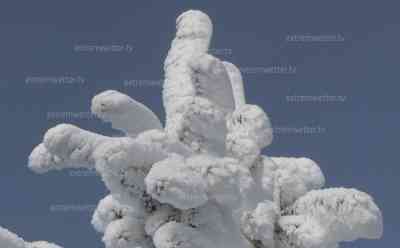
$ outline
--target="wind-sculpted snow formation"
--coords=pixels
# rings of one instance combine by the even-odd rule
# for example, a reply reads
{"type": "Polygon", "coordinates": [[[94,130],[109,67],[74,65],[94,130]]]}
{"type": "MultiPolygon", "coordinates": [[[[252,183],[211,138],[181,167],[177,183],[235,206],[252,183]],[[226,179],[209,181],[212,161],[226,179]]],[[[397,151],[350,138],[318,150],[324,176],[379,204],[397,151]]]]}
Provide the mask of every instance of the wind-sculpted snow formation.
{"type": "MultiPolygon", "coordinates": [[[[246,103],[242,77],[238,68],[207,53],[212,35],[212,23],[207,15],[199,11],[187,11],[177,18],[177,32],[164,64],[165,76],[163,99],[166,115],[165,128],[151,110],[122,93],[110,90],[93,97],[91,111],[100,118],[111,123],[114,128],[124,132],[126,137],[108,137],[87,131],[69,124],[61,124],[48,130],[42,142],[33,151],[29,158],[29,168],[38,173],[69,168],[95,168],[111,193],[98,203],[92,222],[96,230],[104,234],[103,240],[107,248],[274,248],[337,248],[339,242],[365,238],[379,238],[382,234],[382,217],[379,209],[368,194],[352,189],[322,189],[326,180],[319,167],[313,160],[306,158],[271,157],[261,154],[261,150],[271,144],[273,137],[272,127],[267,114],[258,106],[246,103]]],[[[29,244],[3,230],[0,242],[10,242],[11,247],[57,247],[52,245],[29,244]]]]}

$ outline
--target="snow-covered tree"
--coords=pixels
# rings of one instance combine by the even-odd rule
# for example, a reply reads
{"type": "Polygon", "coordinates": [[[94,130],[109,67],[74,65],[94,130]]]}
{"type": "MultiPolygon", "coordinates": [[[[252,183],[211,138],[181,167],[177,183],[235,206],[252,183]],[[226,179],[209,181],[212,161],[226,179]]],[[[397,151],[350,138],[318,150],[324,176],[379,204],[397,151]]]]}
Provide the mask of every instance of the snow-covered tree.
{"type": "MultiPolygon", "coordinates": [[[[381,238],[383,228],[381,212],[369,195],[354,189],[337,188],[323,189],[325,178],[319,167],[313,160],[306,158],[271,157],[261,154],[261,150],[271,144],[273,137],[272,127],[267,114],[258,106],[246,103],[241,73],[235,65],[221,60],[207,53],[212,35],[212,22],[205,13],[190,10],[180,15],[177,20],[177,32],[164,64],[165,76],[163,99],[166,114],[165,127],[152,111],[123,93],[109,90],[93,97],[91,109],[99,118],[112,123],[113,128],[123,131],[126,137],[109,137],[84,130],[69,124],[61,124],[47,131],[42,142],[32,152],[29,158],[29,168],[38,173],[69,168],[96,169],[110,192],[98,205],[93,216],[92,223],[96,230],[104,234],[103,240],[107,248],[265,248],[336,248],[341,241],[350,241],[361,238],[381,238]]],[[[0,229],[0,246],[11,248],[55,248],[59,246],[43,242],[27,243],[5,229],[0,229]]]]}

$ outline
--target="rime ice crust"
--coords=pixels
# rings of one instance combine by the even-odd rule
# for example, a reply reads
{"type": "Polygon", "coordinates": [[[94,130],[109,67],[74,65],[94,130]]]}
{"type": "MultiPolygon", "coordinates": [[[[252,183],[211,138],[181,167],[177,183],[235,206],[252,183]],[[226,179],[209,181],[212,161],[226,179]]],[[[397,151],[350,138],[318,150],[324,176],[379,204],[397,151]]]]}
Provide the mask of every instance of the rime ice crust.
{"type": "Polygon", "coordinates": [[[27,246],[27,245],[23,239],[19,237],[15,234],[3,228],[0,228],[0,244],[2,247],[17,248],[26,248],[27,246]]]}
{"type": "Polygon", "coordinates": [[[95,96],[92,100],[91,111],[97,116],[105,121],[111,122],[113,128],[123,131],[128,136],[134,137],[144,131],[151,129],[162,129],[161,122],[155,114],[145,106],[126,95],[113,90],[108,90],[95,96]],[[141,118],[137,118],[137,116],[141,116],[141,118]]]}
{"type": "Polygon", "coordinates": [[[240,107],[246,103],[246,101],[244,91],[244,85],[242,76],[240,70],[233,64],[229,62],[225,61],[223,63],[228,74],[232,87],[235,105],[236,109],[240,107]]]}
{"type": "Polygon", "coordinates": [[[326,235],[320,244],[328,242],[352,241],[361,238],[365,238],[376,239],[382,237],[383,229],[382,217],[379,209],[368,194],[354,189],[336,188],[330,188],[332,189],[316,190],[312,191],[300,198],[287,210],[295,215],[315,220],[319,225],[326,235]]]}
{"type": "Polygon", "coordinates": [[[184,111],[180,113],[173,122],[174,128],[165,130],[172,136],[179,140],[196,153],[211,153],[221,155],[225,154],[225,142],[227,130],[226,129],[226,113],[220,108],[205,98],[195,97],[191,101],[185,102],[184,111]]]}
{"type": "Polygon", "coordinates": [[[227,122],[227,126],[229,133],[234,134],[240,138],[247,138],[255,141],[258,147],[261,149],[267,146],[272,143],[273,135],[271,124],[267,115],[259,106],[246,104],[238,107],[231,115],[227,122]]]}
{"type": "Polygon", "coordinates": [[[27,242],[22,239],[15,234],[6,229],[0,227],[0,247],[5,248],[63,248],[59,246],[54,244],[43,241],[27,242]]]}
{"type": "Polygon", "coordinates": [[[233,110],[235,106],[235,102],[229,75],[222,61],[207,53],[212,33],[212,23],[208,16],[199,11],[187,11],[177,18],[177,29],[176,36],[172,43],[164,64],[165,78],[163,90],[163,100],[166,113],[166,129],[168,133],[199,152],[213,152],[222,155],[224,152],[226,129],[225,117],[227,113],[233,110]],[[198,121],[199,118],[206,121],[198,121]]]}
{"type": "Polygon", "coordinates": [[[168,116],[172,117],[173,113],[176,112],[176,108],[186,100],[186,98],[195,96],[195,90],[188,64],[188,61],[194,56],[206,53],[208,49],[212,34],[212,23],[208,16],[199,11],[190,11],[184,13],[178,17],[176,23],[177,31],[175,39],[172,42],[171,46],[164,64],[165,78],[163,93],[164,108],[168,116]]]}
{"type": "Polygon", "coordinates": [[[63,248],[59,246],[51,243],[49,243],[45,241],[35,241],[37,242],[33,242],[29,244],[28,243],[28,248],[63,248]]]}
{"type": "Polygon", "coordinates": [[[37,173],[44,173],[49,171],[49,170],[69,168],[75,166],[72,164],[70,164],[70,161],[66,161],[53,154],[48,151],[44,144],[40,144],[36,147],[35,147],[30,156],[29,159],[28,165],[31,170],[37,173]]]}
{"type": "Polygon", "coordinates": [[[200,206],[206,203],[208,199],[207,194],[207,185],[201,175],[201,167],[196,168],[196,166],[188,165],[183,157],[176,155],[155,164],[152,169],[146,177],[146,188],[148,193],[154,198],[161,202],[170,204],[179,209],[188,209],[200,206]]]}
{"type": "Polygon", "coordinates": [[[242,232],[251,240],[255,240],[259,241],[266,247],[273,247],[275,243],[274,239],[275,225],[276,220],[277,216],[276,209],[274,203],[270,201],[265,201],[257,205],[257,208],[250,212],[244,212],[241,219],[242,232]]]}
{"type": "Polygon", "coordinates": [[[127,217],[139,219],[144,219],[145,214],[142,208],[135,208],[134,206],[126,205],[121,204],[120,202],[114,199],[112,195],[108,195],[100,201],[93,215],[92,220],[92,224],[98,232],[104,233],[109,224],[119,219],[127,218],[127,217]]]}
{"type": "Polygon", "coordinates": [[[286,207],[293,203],[294,201],[308,192],[315,189],[319,189],[323,187],[325,183],[325,179],[323,174],[319,167],[315,162],[310,159],[306,158],[298,158],[276,157],[271,157],[272,161],[277,165],[276,174],[277,172],[277,183],[281,191],[280,196],[280,203],[281,207],[286,207]]]}
{"type": "Polygon", "coordinates": [[[247,167],[252,167],[260,155],[262,149],[271,144],[273,137],[272,127],[268,117],[264,111],[259,107],[255,105],[244,104],[239,106],[231,113],[227,119],[227,126],[226,147],[227,155],[237,158],[241,163],[243,165],[247,167]]]}
{"type": "MultiPolygon", "coordinates": [[[[111,193],[100,201],[92,219],[93,228],[104,234],[103,241],[107,248],[210,248],[337,248],[339,242],[363,238],[379,238],[382,234],[382,217],[379,209],[368,194],[352,189],[322,189],[326,179],[317,163],[307,158],[269,157],[261,154],[261,150],[271,144],[273,137],[272,127],[268,116],[259,106],[246,103],[242,76],[239,69],[229,62],[223,62],[207,53],[212,33],[212,23],[207,15],[199,11],[187,11],[178,17],[176,34],[164,64],[165,80],[163,91],[163,100],[166,113],[166,124],[164,128],[154,113],[146,107],[120,92],[109,90],[95,96],[92,101],[92,112],[125,133],[125,137],[113,138],[90,132],[68,124],[61,124],[49,130],[44,136],[43,142],[34,149],[29,158],[29,168],[38,173],[69,168],[95,168],[111,193]]],[[[0,242],[13,242],[11,248],[34,248],[16,236],[0,229],[0,242]]],[[[35,243],[37,248],[50,247],[45,243],[35,243]]]]}

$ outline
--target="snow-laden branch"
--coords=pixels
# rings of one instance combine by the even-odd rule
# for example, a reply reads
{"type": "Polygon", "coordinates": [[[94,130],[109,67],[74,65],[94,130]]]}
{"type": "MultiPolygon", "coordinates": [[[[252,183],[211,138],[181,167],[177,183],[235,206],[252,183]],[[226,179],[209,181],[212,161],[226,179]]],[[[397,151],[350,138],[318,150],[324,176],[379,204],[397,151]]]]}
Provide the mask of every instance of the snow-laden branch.
{"type": "Polygon", "coordinates": [[[158,146],[153,146],[149,144],[140,143],[133,139],[127,138],[121,138],[105,143],[98,148],[95,155],[96,159],[96,170],[98,171],[109,190],[120,200],[130,202],[135,202],[138,197],[144,197],[145,190],[144,179],[153,164],[167,157],[167,153],[158,146]]]}
{"type": "Polygon", "coordinates": [[[225,142],[227,130],[226,129],[226,113],[216,105],[205,98],[196,97],[185,103],[184,110],[176,115],[174,118],[169,121],[170,127],[165,130],[171,137],[182,142],[192,150],[197,153],[213,153],[222,156],[225,152],[225,142]]]}
{"type": "Polygon", "coordinates": [[[325,183],[325,179],[323,174],[319,167],[315,162],[310,159],[306,158],[297,158],[275,157],[271,157],[272,161],[277,165],[276,174],[277,172],[277,182],[281,190],[280,195],[280,204],[282,208],[283,208],[293,203],[294,201],[308,192],[315,189],[319,189],[323,187],[325,183]]]}
{"type": "Polygon", "coordinates": [[[30,169],[38,173],[43,173],[47,172],[51,170],[61,170],[67,168],[90,168],[94,167],[94,164],[87,163],[90,161],[72,161],[69,159],[63,159],[56,155],[49,152],[45,145],[42,143],[36,146],[29,157],[28,165],[30,169]]]}
{"type": "Polygon", "coordinates": [[[238,136],[248,138],[255,141],[258,147],[261,149],[271,144],[273,137],[273,133],[272,129],[271,124],[267,115],[259,106],[255,105],[250,105],[246,104],[241,106],[233,112],[227,123],[228,129],[230,133],[234,133],[238,136]]]}
{"type": "Polygon", "coordinates": [[[158,248],[186,247],[201,248],[205,248],[214,247],[214,245],[204,233],[200,232],[193,228],[182,223],[174,222],[169,222],[165,224],[160,228],[157,231],[154,235],[154,245],[158,248]]]}
{"type": "Polygon", "coordinates": [[[226,129],[225,116],[235,108],[235,102],[230,77],[223,62],[217,58],[207,53],[212,32],[212,25],[208,16],[198,11],[188,11],[180,16],[177,21],[177,31],[164,65],[165,79],[163,90],[163,100],[166,113],[166,131],[189,146],[197,152],[209,152],[223,155],[225,151],[225,145],[226,129]]]}
{"type": "Polygon", "coordinates": [[[44,173],[51,170],[59,170],[67,168],[93,168],[95,163],[93,156],[93,153],[96,147],[101,143],[109,139],[110,138],[83,130],[73,125],[67,124],[61,124],[47,131],[44,137],[43,142],[34,149],[29,157],[29,167],[34,171],[38,173],[44,173]]]}
{"type": "Polygon", "coordinates": [[[155,164],[146,178],[147,191],[156,199],[163,203],[168,203],[180,209],[186,209],[195,208],[205,204],[210,198],[224,206],[236,207],[240,204],[247,204],[246,199],[251,198],[252,194],[251,190],[254,186],[250,173],[247,169],[239,165],[237,160],[228,158],[217,158],[210,156],[200,155],[191,157],[187,159],[177,155],[155,164]]]}
{"type": "Polygon", "coordinates": [[[111,123],[113,128],[122,131],[129,136],[134,137],[147,130],[154,129],[162,129],[161,123],[157,116],[149,109],[144,105],[138,102],[126,95],[117,91],[112,90],[108,90],[95,96],[92,100],[91,111],[96,115],[103,120],[111,123]],[[141,119],[136,117],[141,116],[141,119]]]}
{"type": "Polygon", "coordinates": [[[361,238],[377,239],[381,237],[383,232],[382,216],[379,209],[368,194],[353,189],[337,188],[318,190],[312,191],[301,197],[290,207],[285,211],[288,215],[282,218],[279,223],[287,239],[297,244],[301,247],[314,248],[320,247],[326,244],[334,244],[343,241],[352,241],[361,238]]]}
{"type": "Polygon", "coordinates": [[[212,34],[212,23],[208,16],[199,11],[188,11],[179,16],[176,21],[177,33],[172,43],[166,59],[164,63],[165,79],[163,90],[163,98],[164,106],[167,116],[166,125],[169,126],[169,120],[173,117],[177,110],[177,108],[181,108],[181,107],[187,99],[195,96],[195,86],[191,76],[191,70],[189,70],[188,61],[194,56],[198,56],[207,52],[208,50],[212,34]]]}
{"type": "Polygon", "coordinates": [[[135,247],[148,248],[152,248],[152,242],[150,238],[145,233],[143,220],[135,218],[127,217],[111,222],[106,228],[103,240],[107,248],[130,248],[135,247]]]}
{"type": "Polygon", "coordinates": [[[239,69],[233,64],[229,62],[225,61],[223,63],[227,72],[228,73],[232,88],[235,103],[235,107],[236,109],[246,104],[246,100],[245,96],[244,85],[242,75],[239,69]]]}
{"type": "Polygon", "coordinates": [[[55,244],[44,241],[27,242],[15,234],[6,229],[0,227],[0,247],[5,248],[62,248],[62,247],[55,244]]]}
{"type": "Polygon", "coordinates": [[[256,208],[252,211],[248,211],[243,213],[241,220],[242,231],[250,240],[254,241],[258,241],[262,243],[266,247],[273,247],[275,243],[274,234],[275,236],[275,224],[277,217],[276,209],[274,203],[270,201],[266,201],[258,204],[256,208]]]}
{"type": "Polygon", "coordinates": [[[238,107],[227,119],[227,129],[228,131],[226,139],[226,143],[227,155],[237,158],[245,167],[251,167],[257,160],[263,148],[271,144],[273,137],[272,127],[268,117],[262,109],[255,105],[244,104],[238,107]]]}
{"type": "Polygon", "coordinates": [[[135,208],[134,206],[121,204],[120,202],[114,199],[112,195],[108,195],[100,201],[93,215],[92,220],[92,224],[98,232],[104,233],[109,224],[117,220],[129,217],[133,218],[144,219],[145,213],[144,209],[139,207],[140,208],[135,208]]]}

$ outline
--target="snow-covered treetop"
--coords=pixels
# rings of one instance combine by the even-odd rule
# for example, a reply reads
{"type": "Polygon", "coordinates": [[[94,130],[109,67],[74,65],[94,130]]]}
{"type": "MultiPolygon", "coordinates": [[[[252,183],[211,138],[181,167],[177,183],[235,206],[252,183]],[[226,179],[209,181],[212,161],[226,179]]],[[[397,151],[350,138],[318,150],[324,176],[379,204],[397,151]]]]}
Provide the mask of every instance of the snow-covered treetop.
{"type": "MultiPolygon", "coordinates": [[[[272,125],[267,114],[259,106],[246,103],[243,79],[240,70],[230,62],[222,61],[208,53],[213,29],[210,18],[200,11],[190,10],[179,16],[176,22],[177,32],[164,63],[165,78],[162,97],[166,113],[165,128],[150,109],[126,95],[113,90],[108,90],[97,95],[92,99],[91,111],[105,121],[111,122],[113,128],[125,132],[125,137],[109,137],[91,132],[69,124],[60,124],[47,131],[42,142],[32,152],[29,158],[29,167],[33,172],[42,173],[54,170],[84,168],[96,170],[111,193],[100,201],[91,222],[96,230],[104,234],[103,241],[107,248],[269,248],[331,248],[338,247],[339,242],[365,238],[381,238],[383,228],[381,212],[369,195],[354,189],[323,189],[325,178],[318,164],[309,158],[273,157],[261,154],[261,150],[271,144],[273,139],[272,125]]],[[[0,247],[15,248],[55,248],[59,246],[42,242],[28,243],[4,229],[0,229],[0,247]]]]}

